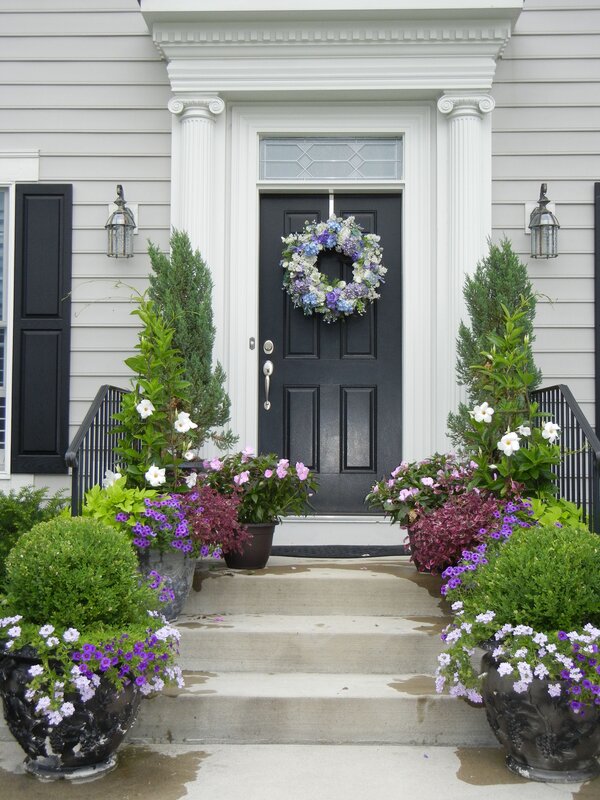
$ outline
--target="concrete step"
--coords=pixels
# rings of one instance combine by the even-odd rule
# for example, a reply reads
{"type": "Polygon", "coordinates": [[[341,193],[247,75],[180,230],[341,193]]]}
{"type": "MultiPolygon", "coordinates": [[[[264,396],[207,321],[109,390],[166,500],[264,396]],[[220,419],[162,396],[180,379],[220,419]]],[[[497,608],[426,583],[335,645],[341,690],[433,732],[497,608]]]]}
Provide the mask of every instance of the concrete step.
{"type": "Polygon", "coordinates": [[[406,530],[395,524],[391,525],[389,519],[383,516],[357,515],[332,516],[328,515],[311,515],[304,517],[287,517],[275,528],[273,545],[373,545],[396,546],[404,544],[407,537],[406,530]]]}
{"type": "Polygon", "coordinates": [[[199,615],[183,614],[176,623],[182,634],[179,662],[184,669],[197,669],[199,665],[207,672],[274,672],[383,673],[395,670],[402,672],[428,672],[434,668],[441,646],[440,633],[448,618],[439,615],[431,616],[391,617],[324,615],[297,616],[289,615],[199,615]]]}
{"type": "Polygon", "coordinates": [[[598,800],[599,779],[583,784],[549,784],[530,781],[508,772],[501,747],[478,747],[287,745],[135,745],[127,742],[119,748],[117,768],[97,781],[82,786],[39,783],[23,771],[24,754],[17,745],[5,743],[0,747],[1,797],[28,800],[73,800],[84,797],[88,800],[173,800],[184,797],[188,800],[325,800],[441,800],[598,800]]]}
{"type": "Polygon", "coordinates": [[[441,578],[418,573],[406,557],[391,557],[379,559],[349,559],[321,562],[317,560],[272,557],[264,570],[246,571],[229,570],[225,566],[200,562],[194,578],[194,585],[184,611],[191,614],[259,614],[322,615],[433,616],[446,614],[447,609],[439,593],[441,578]]]}
{"type": "Polygon", "coordinates": [[[304,744],[313,743],[338,744],[371,744],[484,745],[494,743],[483,710],[446,696],[435,695],[432,676],[411,674],[395,674],[233,673],[186,672],[186,688],[175,691],[171,690],[143,703],[138,720],[131,732],[132,741],[187,743],[199,742],[304,744]]]}

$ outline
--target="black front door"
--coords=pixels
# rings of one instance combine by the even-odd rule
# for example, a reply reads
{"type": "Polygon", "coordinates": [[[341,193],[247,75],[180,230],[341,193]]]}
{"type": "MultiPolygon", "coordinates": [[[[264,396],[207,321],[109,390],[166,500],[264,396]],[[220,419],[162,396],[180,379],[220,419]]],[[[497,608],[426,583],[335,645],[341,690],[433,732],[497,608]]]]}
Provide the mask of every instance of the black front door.
{"type": "MultiPolygon", "coordinates": [[[[309,195],[262,195],[260,209],[260,290],[258,360],[259,378],[259,449],[263,452],[274,452],[290,460],[291,465],[300,460],[318,473],[319,490],[313,499],[316,512],[326,514],[367,513],[363,500],[374,480],[392,470],[401,460],[402,359],[401,282],[401,195],[334,195],[334,214],[342,217],[353,216],[366,233],[378,233],[383,251],[383,263],[388,269],[379,297],[364,316],[327,323],[294,307],[282,287],[283,271],[280,266],[282,246],[281,237],[303,229],[307,221],[325,221],[329,215],[329,195],[323,194],[309,195]],[[267,359],[274,365],[270,381],[270,408],[266,411],[263,366],[267,359]]],[[[326,251],[319,256],[318,269],[334,278],[352,279],[350,264],[334,251],[326,251]]]]}

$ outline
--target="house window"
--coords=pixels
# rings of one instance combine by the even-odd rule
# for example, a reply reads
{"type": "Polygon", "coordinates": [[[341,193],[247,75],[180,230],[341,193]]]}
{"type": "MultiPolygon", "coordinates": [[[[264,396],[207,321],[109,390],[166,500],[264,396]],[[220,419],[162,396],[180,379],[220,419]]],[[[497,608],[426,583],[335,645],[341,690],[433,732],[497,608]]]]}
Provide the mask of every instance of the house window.
{"type": "Polygon", "coordinates": [[[388,180],[401,180],[403,176],[403,138],[324,138],[264,138],[260,144],[260,176],[262,180],[284,180],[305,181],[328,180],[375,181],[388,180]]]}
{"type": "Polygon", "coordinates": [[[4,471],[5,467],[6,416],[6,338],[7,334],[6,327],[6,281],[5,277],[6,263],[6,226],[7,190],[0,188],[0,471],[4,471]]]}

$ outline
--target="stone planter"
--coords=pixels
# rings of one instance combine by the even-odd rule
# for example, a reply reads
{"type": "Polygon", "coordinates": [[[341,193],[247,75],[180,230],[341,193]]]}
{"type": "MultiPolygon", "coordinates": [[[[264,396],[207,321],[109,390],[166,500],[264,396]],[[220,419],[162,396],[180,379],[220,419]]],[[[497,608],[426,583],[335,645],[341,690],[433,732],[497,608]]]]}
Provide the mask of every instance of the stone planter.
{"type": "Polygon", "coordinates": [[[58,725],[51,726],[45,716],[41,717],[35,713],[35,701],[28,701],[25,695],[30,679],[28,671],[37,661],[33,650],[22,654],[16,653],[0,658],[0,694],[2,698],[5,718],[8,728],[27,755],[24,769],[45,780],[63,778],[81,780],[105,773],[117,765],[115,752],[135,719],[142,697],[132,684],[119,691],[108,681],[102,681],[91,699],[84,704],[77,693],[64,696],[75,706],[74,715],[63,719],[58,725]]]}
{"type": "Polygon", "coordinates": [[[547,693],[548,681],[535,679],[526,693],[516,693],[512,688],[514,678],[498,675],[495,658],[487,651],[482,658],[482,670],[486,673],[482,693],[488,720],[496,737],[505,748],[507,767],[514,773],[532,780],[561,783],[586,781],[600,774],[600,707],[589,708],[577,715],[570,709],[566,697],[553,698],[547,693]]]}
{"type": "Polygon", "coordinates": [[[232,552],[224,554],[224,559],[228,567],[235,569],[261,569],[265,567],[270,556],[275,526],[278,522],[274,522],[269,524],[248,524],[245,526],[252,535],[252,538],[244,544],[242,552],[232,552]]]}
{"type": "Polygon", "coordinates": [[[149,548],[138,552],[141,573],[146,576],[154,569],[164,579],[166,586],[172,589],[175,598],[164,603],[161,607],[161,611],[169,621],[175,620],[181,612],[191,589],[196,562],[196,558],[174,549],[163,552],[153,548],[149,548]]]}

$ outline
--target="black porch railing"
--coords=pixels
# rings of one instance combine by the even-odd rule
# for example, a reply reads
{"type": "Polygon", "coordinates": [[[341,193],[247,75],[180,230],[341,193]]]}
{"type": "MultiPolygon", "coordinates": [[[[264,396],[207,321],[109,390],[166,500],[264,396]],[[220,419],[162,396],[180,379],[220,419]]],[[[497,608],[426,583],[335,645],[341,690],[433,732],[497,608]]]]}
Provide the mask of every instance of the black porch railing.
{"type": "Polygon", "coordinates": [[[540,411],[550,415],[541,419],[542,425],[546,419],[550,419],[560,426],[561,463],[556,467],[558,495],[582,507],[585,521],[593,532],[600,533],[600,441],[567,386],[563,384],[542,388],[531,393],[531,400],[537,403],[540,411]]]}
{"type": "Polygon", "coordinates": [[[114,470],[117,462],[113,449],[123,436],[114,432],[115,423],[112,416],[121,410],[122,397],[126,394],[127,390],[105,384],[99,389],[93,402],[70,445],[65,457],[67,465],[72,470],[71,511],[73,516],[80,515],[84,496],[89,489],[96,484],[101,484],[107,470],[114,470]]]}

